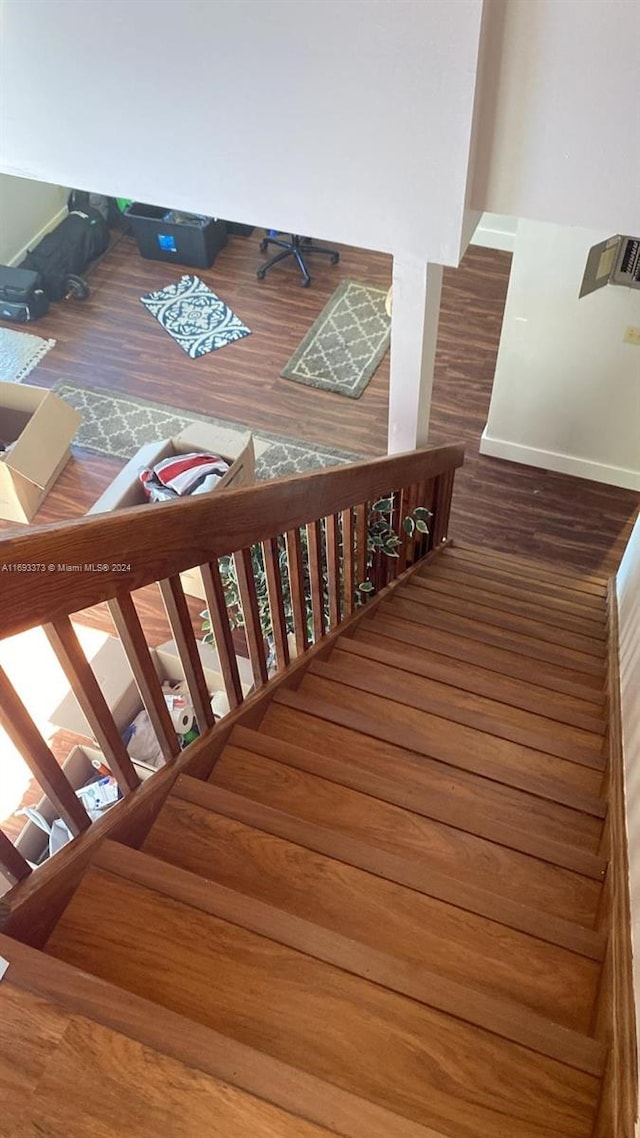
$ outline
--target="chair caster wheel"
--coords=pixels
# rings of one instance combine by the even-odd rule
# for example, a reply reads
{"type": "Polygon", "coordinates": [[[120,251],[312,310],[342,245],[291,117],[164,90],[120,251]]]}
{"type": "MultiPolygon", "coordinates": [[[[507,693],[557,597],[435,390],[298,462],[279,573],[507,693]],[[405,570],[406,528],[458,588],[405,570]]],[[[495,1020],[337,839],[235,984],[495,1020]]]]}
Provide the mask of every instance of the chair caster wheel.
{"type": "Polygon", "coordinates": [[[266,238],[261,241],[259,246],[260,252],[264,253],[267,251],[268,247],[268,238],[267,240],[266,238]]]}
{"type": "Polygon", "coordinates": [[[264,280],[265,276],[265,271],[262,269],[258,269],[256,275],[259,281],[260,280],[264,280]]]}
{"type": "Polygon", "coordinates": [[[332,255],[330,259],[330,263],[333,264],[337,264],[339,261],[339,254],[337,253],[333,255],[332,255]]]}

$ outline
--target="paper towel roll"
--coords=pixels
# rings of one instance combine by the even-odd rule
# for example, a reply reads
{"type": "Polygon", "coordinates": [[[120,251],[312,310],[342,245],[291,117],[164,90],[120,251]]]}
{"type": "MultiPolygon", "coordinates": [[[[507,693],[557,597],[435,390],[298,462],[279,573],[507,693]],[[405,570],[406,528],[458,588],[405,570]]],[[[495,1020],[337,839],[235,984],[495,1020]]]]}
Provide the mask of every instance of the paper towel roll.
{"type": "Polygon", "coordinates": [[[190,731],[194,725],[195,721],[195,716],[192,708],[186,705],[184,698],[170,695],[165,697],[170,716],[175,730],[178,735],[183,735],[190,731]]]}

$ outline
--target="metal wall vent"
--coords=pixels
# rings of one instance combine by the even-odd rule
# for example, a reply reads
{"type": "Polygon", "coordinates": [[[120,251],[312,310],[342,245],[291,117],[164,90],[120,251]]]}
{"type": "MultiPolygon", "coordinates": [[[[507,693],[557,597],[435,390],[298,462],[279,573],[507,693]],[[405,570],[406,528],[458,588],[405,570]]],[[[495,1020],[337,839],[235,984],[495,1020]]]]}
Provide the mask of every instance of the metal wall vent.
{"type": "Polygon", "coordinates": [[[579,294],[580,298],[608,284],[620,285],[632,288],[640,288],[640,238],[624,235],[616,235],[590,248],[579,294]]]}

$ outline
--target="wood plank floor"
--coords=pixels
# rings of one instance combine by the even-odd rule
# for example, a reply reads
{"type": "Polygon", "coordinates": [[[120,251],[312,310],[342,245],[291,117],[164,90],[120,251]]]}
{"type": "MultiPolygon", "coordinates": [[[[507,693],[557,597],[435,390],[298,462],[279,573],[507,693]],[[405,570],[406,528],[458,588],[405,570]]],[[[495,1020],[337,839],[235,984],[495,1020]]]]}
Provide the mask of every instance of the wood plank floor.
{"type": "MultiPolygon", "coordinates": [[[[60,379],[113,389],[184,408],[371,455],[385,453],[389,366],[388,354],[361,398],[355,401],[281,380],[279,372],[341,279],[351,277],[388,288],[392,272],[389,256],[342,247],[340,265],[314,264],[312,288],[301,290],[296,267],[279,266],[260,283],[254,275],[260,258],[257,231],[252,238],[233,237],[212,268],[200,274],[250,326],[254,334],[229,348],[191,362],[144,310],[138,297],[176,276],[169,266],[141,259],[132,240],[126,237],[91,275],[92,296],[85,304],[55,305],[37,327],[38,334],[57,338],[57,343],[30,378],[36,383],[49,385],[60,379]]],[[[510,254],[470,246],[459,269],[445,271],[432,409],[432,442],[465,441],[468,461],[456,480],[451,535],[469,543],[543,557],[608,574],[619,561],[640,498],[635,493],[478,455],[478,443],[487,415],[509,273],[510,254]]],[[[111,480],[121,463],[77,452],[46,501],[37,520],[52,521],[83,514],[111,480]]],[[[0,522],[0,533],[10,530],[10,523],[0,522]]]]}
{"type": "MultiPolygon", "coordinates": [[[[197,1031],[205,1069],[218,1078],[220,1041],[226,1040],[237,1093],[257,1094],[257,1063],[278,1064],[264,1096],[277,1112],[290,1109],[289,1082],[279,1071],[298,1071],[297,1114],[307,1123],[359,1138],[369,1111],[383,1112],[386,1138],[592,1138],[607,1057],[600,1005],[607,939],[602,919],[607,862],[603,854],[608,792],[603,653],[606,608],[601,578],[546,568],[524,632],[503,608],[499,584],[511,569],[511,600],[528,605],[527,573],[537,572],[534,563],[487,559],[476,579],[468,568],[461,585],[459,564],[471,564],[473,551],[455,546],[415,569],[399,610],[393,600],[366,614],[292,685],[264,695],[259,711],[224,739],[208,779],[180,776],[138,851],[108,842],[101,847],[47,943],[40,972],[63,967],[73,989],[84,972],[82,1008],[86,1009],[88,984],[108,985],[108,1019],[93,1000],[97,1024],[143,1042],[143,1010],[158,1033],[169,1016],[173,1059],[186,1062],[197,1031]],[[469,636],[423,623],[423,594],[437,581],[451,596],[486,608],[469,636]],[[576,624],[558,628],[552,651],[563,647],[594,662],[585,672],[555,656],[555,676],[566,672],[568,689],[553,692],[544,660],[558,590],[565,590],[576,624]],[[352,1118],[335,1122],[342,1095],[359,1104],[360,1133],[352,1118]],[[233,1059],[234,1047],[251,1056],[249,1068],[233,1059]],[[495,629],[504,632],[509,647],[494,648],[495,629]],[[573,646],[577,635],[590,642],[583,653],[573,646]],[[321,1102],[308,1087],[325,1087],[321,1102]]],[[[108,1064],[133,1045],[104,1042],[108,1064]]],[[[248,1129],[252,1135],[253,1099],[242,1100],[248,1129]]]]}

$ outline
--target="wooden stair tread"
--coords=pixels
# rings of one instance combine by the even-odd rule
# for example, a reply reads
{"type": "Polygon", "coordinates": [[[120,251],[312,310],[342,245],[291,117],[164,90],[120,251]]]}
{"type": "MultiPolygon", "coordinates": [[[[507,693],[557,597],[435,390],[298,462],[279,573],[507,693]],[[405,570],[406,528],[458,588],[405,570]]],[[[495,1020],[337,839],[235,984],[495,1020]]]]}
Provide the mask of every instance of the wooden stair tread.
{"type": "Polygon", "coordinates": [[[484,993],[476,986],[463,985],[404,958],[395,951],[386,952],[318,924],[313,918],[298,916],[180,867],[170,866],[154,857],[112,842],[105,842],[92,863],[99,868],[120,876],[128,882],[151,890],[343,971],[428,1008],[436,1010],[572,1067],[598,1077],[603,1074],[605,1050],[601,1043],[583,1033],[559,1025],[548,1018],[523,1009],[519,1001],[508,1000],[484,993]]]}
{"type": "Polygon", "coordinates": [[[7,983],[0,994],[0,1014],[4,1031],[9,1031],[9,1001],[13,1002],[19,1014],[11,1024],[13,1051],[7,1070],[16,1069],[20,1047],[24,1045],[26,1027],[41,1023],[43,1035],[47,1030],[46,1016],[52,1016],[65,1029],[55,1041],[47,1040],[47,1061],[31,1086],[24,1086],[9,1099],[3,1071],[3,1134],[42,1135],[52,1138],[94,1138],[97,1133],[103,1138],[157,1138],[160,1117],[179,1119],[182,1138],[199,1138],[211,1132],[211,1118],[215,1117],[217,1134],[260,1134],[262,1138],[329,1138],[334,1131],[309,1123],[247,1092],[204,1073],[85,1016],[75,1015],[7,983]]]}
{"type": "Polygon", "coordinates": [[[483,588],[482,582],[468,584],[430,572],[428,566],[411,578],[411,585],[428,590],[429,594],[448,596],[467,602],[474,606],[483,606],[530,619],[542,624],[569,631],[599,641],[606,640],[606,613],[594,611],[587,614],[573,610],[562,601],[557,602],[557,608],[545,600],[534,599],[524,591],[521,596],[513,596],[515,590],[498,592],[483,588]]]}
{"type": "Polygon", "coordinates": [[[606,949],[602,932],[544,913],[523,901],[513,902],[491,890],[483,890],[445,874],[441,874],[413,858],[390,853],[379,846],[356,839],[330,826],[322,826],[301,818],[293,811],[267,805],[257,799],[235,793],[222,787],[181,775],[173,785],[173,795],[337,860],[464,910],[596,961],[602,961],[606,949]]]}
{"type": "Polygon", "coordinates": [[[464,660],[499,674],[517,678],[553,694],[565,694],[591,706],[585,709],[588,714],[601,714],[605,700],[603,680],[597,676],[576,671],[565,665],[535,659],[521,654],[516,650],[481,642],[466,635],[429,624],[422,608],[414,621],[415,605],[397,600],[393,606],[388,602],[381,604],[373,617],[363,616],[356,630],[374,630],[394,637],[408,643],[412,643],[430,653],[437,653],[455,660],[464,660]]]}
{"type": "Polygon", "coordinates": [[[529,830],[555,841],[563,842],[594,853],[599,850],[603,827],[601,819],[589,814],[514,788],[458,767],[454,770],[447,764],[416,753],[401,746],[293,708],[279,702],[272,702],[260,724],[260,733],[263,738],[270,736],[283,740],[295,739],[308,751],[321,755],[332,755],[359,767],[366,775],[371,771],[395,779],[398,784],[418,789],[425,798],[442,798],[445,794],[471,814],[476,812],[498,818],[513,827],[529,830]]]}
{"type": "Polygon", "coordinates": [[[593,667],[604,671],[605,644],[601,638],[542,622],[535,617],[513,613],[493,603],[487,604],[481,601],[470,600],[457,594],[441,593],[431,588],[427,578],[422,578],[419,583],[411,580],[397,589],[398,596],[436,609],[454,613],[547,644],[559,645],[571,649],[588,660],[592,658],[593,667]]]}
{"type": "Polygon", "coordinates": [[[606,765],[601,735],[555,721],[535,712],[531,712],[431,677],[401,655],[387,649],[351,642],[344,637],[326,660],[314,662],[309,669],[310,674],[323,676],[431,713],[570,761],[602,771],[606,765]]]}
{"type": "Polygon", "coordinates": [[[49,942],[48,951],[188,1017],[410,1119],[437,1127],[466,1126],[467,1132],[502,1138],[505,1115],[520,1135],[533,1138],[540,1126],[561,1127],[569,1135],[589,1135],[600,1080],[465,1023],[228,922],[99,868],[87,874],[49,942]],[[149,953],[146,938],[148,928],[155,928],[163,952],[149,953]]]}
{"type": "Polygon", "coordinates": [[[393,853],[415,859],[424,866],[484,889],[491,888],[513,901],[527,895],[529,903],[541,910],[591,927],[595,918],[601,886],[599,882],[424,817],[283,764],[228,744],[216,765],[212,777],[215,784],[270,805],[295,812],[302,819],[324,825],[393,853]]]}
{"type": "Polygon", "coordinates": [[[599,796],[602,783],[601,772],[497,737],[456,722],[379,697],[374,700],[368,693],[316,676],[307,675],[297,691],[282,690],[274,694],[274,702],[316,714],[319,718],[342,723],[370,736],[394,743],[399,741],[408,749],[526,792],[602,817],[605,812],[604,802],[599,796]]]}
{"type": "Polygon", "coordinates": [[[605,719],[603,711],[584,700],[540,687],[528,680],[500,673],[471,662],[462,656],[453,658],[415,642],[412,637],[404,637],[404,624],[380,617],[359,624],[350,637],[341,638],[340,647],[346,651],[352,643],[366,645],[371,658],[375,658],[375,650],[394,654],[398,661],[403,661],[406,670],[422,675],[542,716],[550,720],[578,727],[603,736],[605,729],[605,719]]]}
{"type": "Polygon", "coordinates": [[[400,611],[412,621],[448,631],[479,641],[483,644],[496,646],[536,660],[569,667],[574,671],[593,677],[593,685],[601,692],[604,682],[604,664],[600,658],[577,650],[563,643],[551,643],[494,622],[487,623],[475,617],[424,603],[424,598],[415,600],[414,591],[407,586],[398,588],[389,599],[381,603],[380,611],[393,616],[396,611],[400,611]]]}
{"type": "Polygon", "coordinates": [[[588,591],[600,596],[606,596],[608,577],[596,574],[588,574],[560,563],[552,563],[532,558],[525,558],[519,555],[492,550],[484,547],[474,547],[455,542],[446,547],[443,551],[445,558],[459,559],[487,565],[509,568],[523,576],[565,584],[579,591],[588,591]]]}
{"type": "Polygon", "coordinates": [[[593,961],[510,929],[347,864],[225,816],[172,794],[167,800],[142,848],[161,860],[200,875],[361,942],[419,964],[450,979],[520,1003],[561,1024],[588,1033],[599,970],[593,961]]]}
{"type": "Polygon", "coordinates": [[[310,748],[305,740],[304,747],[241,726],[235,728],[230,737],[230,744],[266,757],[385,802],[511,849],[576,872],[602,882],[607,862],[594,851],[582,849],[568,843],[566,837],[553,839],[532,827],[530,819],[521,818],[522,825],[515,825],[495,810],[483,809],[482,796],[475,794],[475,803],[455,801],[455,783],[444,790],[425,786],[420,777],[420,762],[401,761],[390,770],[388,762],[375,762],[374,758],[359,764],[352,761],[350,754],[319,753],[310,748]]]}
{"type": "MultiPolygon", "coordinates": [[[[68,1012],[114,1031],[154,1053],[153,1059],[167,1056],[232,1088],[238,1088],[266,1104],[273,1103],[279,1110],[276,1123],[282,1123],[285,1111],[301,1122],[307,1122],[347,1138],[445,1138],[435,1130],[392,1113],[296,1067],[292,1067],[148,999],[0,934],[0,951],[10,963],[11,977],[9,985],[36,997],[41,1022],[43,1007],[54,1007],[57,1020],[64,1014],[64,1024],[69,1023],[68,1012]]],[[[164,1105],[153,1118],[152,1138],[167,1127],[164,1105]]],[[[27,1055],[29,1076],[33,1085],[33,1050],[27,1055]]],[[[249,1135],[271,1138],[271,1132],[248,1130],[249,1135]]],[[[69,1138],[68,1116],[58,1138],[69,1138]]],[[[227,1138],[236,1138],[236,1130],[217,1132],[227,1138]]],[[[313,1125],[309,1134],[303,1129],[301,1138],[316,1138],[313,1125]]],[[[253,1121],[269,1119],[269,1113],[252,1115],[253,1121]]],[[[96,1068],[101,1078],[107,1076],[102,1067],[96,1068]]],[[[53,1041],[61,1039],[57,1025],[53,1041]]],[[[119,1134],[131,1132],[129,1123],[119,1134]]],[[[210,1120],[204,1133],[212,1133],[210,1120]]],[[[45,1042],[52,1041],[49,1030],[45,1042]]],[[[47,1129],[36,1133],[52,1133],[47,1129]]]]}
{"type": "Polygon", "coordinates": [[[481,588],[505,596],[529,600],[553,610],[565,610],[604,623],[607,617],[607,607],[605,597],[577,591],[569,586],[554,584],[544,580],[521,579],[511,571],[493,565],[485,566],[481,563],[467,564],[447,558],[434,559],[428,567],[418,570],[417,576],[427,575],[443,582],[481,588]]]}

